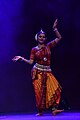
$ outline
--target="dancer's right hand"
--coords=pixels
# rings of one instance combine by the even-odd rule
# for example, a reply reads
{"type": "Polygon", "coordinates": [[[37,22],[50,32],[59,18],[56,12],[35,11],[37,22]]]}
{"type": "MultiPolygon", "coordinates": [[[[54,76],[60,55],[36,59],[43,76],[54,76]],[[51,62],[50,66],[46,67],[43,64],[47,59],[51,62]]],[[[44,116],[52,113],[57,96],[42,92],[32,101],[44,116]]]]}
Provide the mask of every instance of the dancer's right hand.
{"type": "Polygon", "coordinates": [[[12,60],[15,62],[19,60],[20,58],[22,61],[23,57],[19,56],[15,56],[12,60]]]}

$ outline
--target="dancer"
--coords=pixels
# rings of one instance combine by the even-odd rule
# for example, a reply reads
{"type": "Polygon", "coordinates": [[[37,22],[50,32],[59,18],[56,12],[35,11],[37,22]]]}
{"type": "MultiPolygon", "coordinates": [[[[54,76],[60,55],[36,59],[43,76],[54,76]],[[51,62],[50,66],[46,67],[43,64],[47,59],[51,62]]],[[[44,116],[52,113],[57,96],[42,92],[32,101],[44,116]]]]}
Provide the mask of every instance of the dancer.
{"type": "Polygon", "coordinates": [[[62,38],[57,28],[58,20],[56,19],[53,25],[53,30],[55,33],[57,37],[53,40],[50,42],[46,44],[46,38],[47,40],[46,33],[43,31],[42,30],[35,35],[35,40],[36,40],[38,44],[37,46],[32,48],[30,56],[30,59],[28,60],[23,57],[19,56],[15,56],[12,60],[16,62],[16,61],[20,59],[30,64],[33,64],[34,60],[36,62],[31,71],[32,78],[35,94],[36,100],[36,104],[38,111],[37,117],[38,116],[39,116],[43,115],[43,111],[46,109],[51,108],[52,110],[52,115],[56,115],[56,114],[61,112],[64,110],[59,110],[58,108],[60,101],[61,96],[61,92],[62,88],[52,73],[50,66],[51,50],[51,48],[55,47],[56,45],[61,39],[62,38]]]}

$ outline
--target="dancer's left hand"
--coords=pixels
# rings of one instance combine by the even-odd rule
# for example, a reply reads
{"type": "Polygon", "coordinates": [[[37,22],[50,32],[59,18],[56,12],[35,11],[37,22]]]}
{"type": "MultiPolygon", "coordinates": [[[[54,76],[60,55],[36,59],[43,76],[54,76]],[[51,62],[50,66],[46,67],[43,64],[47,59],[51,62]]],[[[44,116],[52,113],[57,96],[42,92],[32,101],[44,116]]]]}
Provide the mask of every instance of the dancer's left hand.
{"type": "Polygon", "coordinates": [[[56,19],[53,25],[53,29],[55,29],[58,23],[58,19],[56,19]]]}

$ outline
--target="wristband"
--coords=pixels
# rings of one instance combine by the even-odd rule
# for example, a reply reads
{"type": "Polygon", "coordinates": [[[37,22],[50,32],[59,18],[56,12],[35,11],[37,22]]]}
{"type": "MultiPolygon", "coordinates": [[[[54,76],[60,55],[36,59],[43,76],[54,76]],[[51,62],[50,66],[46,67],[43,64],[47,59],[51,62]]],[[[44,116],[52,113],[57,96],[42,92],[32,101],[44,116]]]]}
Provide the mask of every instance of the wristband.
{"type": "Polygon", "coordinates": [[[52,31],[57,31],[57,28],[56,28],[52,31]]]}

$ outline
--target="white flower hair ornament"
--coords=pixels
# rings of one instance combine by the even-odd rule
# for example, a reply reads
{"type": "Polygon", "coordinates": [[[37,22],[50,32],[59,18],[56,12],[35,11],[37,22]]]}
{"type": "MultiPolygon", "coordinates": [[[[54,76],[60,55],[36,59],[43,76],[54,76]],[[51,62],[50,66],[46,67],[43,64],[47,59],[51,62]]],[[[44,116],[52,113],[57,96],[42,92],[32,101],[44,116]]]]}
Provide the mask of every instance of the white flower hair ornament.
{"type": "Polygon", "coordinates": [[[37,33],[35,36],[35,40],[37,41],[37,33]]]}

